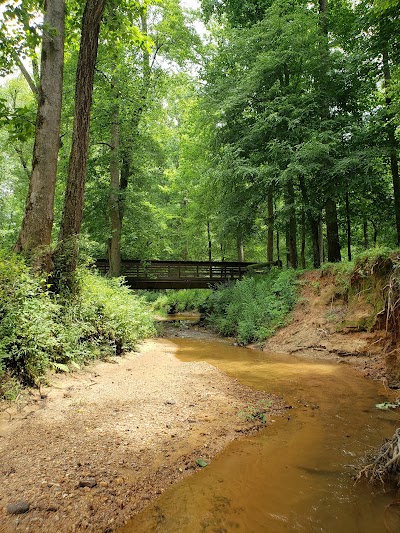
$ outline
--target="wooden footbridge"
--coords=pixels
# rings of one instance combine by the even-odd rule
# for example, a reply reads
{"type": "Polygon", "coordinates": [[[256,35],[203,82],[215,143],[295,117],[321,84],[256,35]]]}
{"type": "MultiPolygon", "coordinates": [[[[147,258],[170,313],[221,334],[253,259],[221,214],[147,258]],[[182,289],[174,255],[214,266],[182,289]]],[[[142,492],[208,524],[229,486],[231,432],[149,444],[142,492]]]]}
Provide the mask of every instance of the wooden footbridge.
{"type": "MultiPolygon", "coordinates": [[[[134,289],[153,289],[212,288],[222,283],[226,283],[240,279],[248,272],[254,272],[255,263],[236,262],[167,261],[154,261],[122,260],[121,275],[125,277],[129,286],[134,289]]],[[[110,267],[107,259],[100,259],[96,261],[97,270],[106,275],[110,267]]]]}

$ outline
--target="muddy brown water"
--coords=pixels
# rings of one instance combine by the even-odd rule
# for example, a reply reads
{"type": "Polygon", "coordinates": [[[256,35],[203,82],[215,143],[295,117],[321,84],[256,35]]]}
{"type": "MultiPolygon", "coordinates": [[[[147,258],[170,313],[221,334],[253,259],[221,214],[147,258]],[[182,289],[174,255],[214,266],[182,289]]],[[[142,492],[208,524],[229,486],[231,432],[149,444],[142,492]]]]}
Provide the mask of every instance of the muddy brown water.
{"type": "Polygon", "coordinates": [[[172,342],[178,347],[178,357],[183,361],[206,361],[248,386],[281,395],[293,408],[255,436],[235,441],[207,467],[171,488],[139,514],[124,528],[123,532],[197,533],[250,532],[259,533],[301,532],[354,533],[379,533],[387,531],[400,532],[400,517],[398,505],[393,505],[394,492],[384,492],[365,483],[354,486],[353,475],[359,459],[369,447],[379,445],[384,438],[391,437],[399,421],[399,413],[376,410],[375,404],[386,400],[387,396],[381,383],[366,380],[347,365],[268,354],[260,351],[233,346],[223,340],[207,340],[188,338],[172,338],[172,342]]]}

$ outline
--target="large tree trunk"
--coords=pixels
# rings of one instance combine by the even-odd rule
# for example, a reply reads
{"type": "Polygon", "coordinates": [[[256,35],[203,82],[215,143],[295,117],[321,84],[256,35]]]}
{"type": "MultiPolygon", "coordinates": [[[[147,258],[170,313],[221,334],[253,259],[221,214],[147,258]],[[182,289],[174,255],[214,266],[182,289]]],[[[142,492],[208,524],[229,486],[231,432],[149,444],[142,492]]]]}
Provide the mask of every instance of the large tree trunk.
{"type": "Polygon", "coordinates": [[[313,264],[314,268],[319,268],[321,264],[320,253],[319,227],[319,223],[320,217],[316,218],[313,214],[309,201],[308,193],[304,179],[304,176],[300,175],[299,180],[300,190],[302,195],[304,207],[310,229],[313,249],[313,264]]]}
{"type": "MultiPolygon", "coordinates": [[[[328,24],[329,20],[328,16],[329,10],[328,0],[319,0],[319,21],[321,33],[320,58],[319,78],[318,81],[321,102],[320,107],[320,116],[322,121],[329,119],[330,110],[326,97],[327,92],[330,90],[330,82],[328,74],[331,67],[328,24]]],[[[341,261],[341,256],[338,232],[337,211],[335,201],[331,198],[331,194],[328,189],[326,194],[328,198],[325,203],[325,207],[327,234],[328,261],[337,262],[341,261]]],[[[333,190],[333,186],[330,188],[333,190]]]]}
{"type": "Polygon", "coordinates": [[[49,271],[52,265],[50,250],[54,213],[54,202],[60,134],[64,57],[64,36],[65,4],[64,0],[55,0],[47,2],[44,17],[45,30],[43,36],[41,62],[41,75],[38,99],[35,139],[29,189],[23,222],[15,248],[18,252],[39,254],[36,265],[40,268],[49,271]]]}
{"type": "Polygon", "coordinates": [[[341,262],[341,252],[339,238],[338,224],[336,204],[332,199],[327,199],[325,205],[326,224],[327,232],[328,262],[341,262]]]}
{"type": "Polygon", "coordinates": [[[290,180],[286,186],[285,197],[285,201],[288,218],[286,225],[286,244],[287,264],[288,268],[298,268],[297,240],[297,225],[295,209],[295,196],[293,184],[290,180]]]}
{"type": "MultiPolygon", "coordinates": [[[[111,236],[108,242],[108,249],[110,265],[109,275],[118,277],[121,273],[121,243],[124,213],[124,195],[127,188],[131,172],[131,156],[134,142],[134,138],[137,133],[141,117],[146,105],[150,82],[151,71],[150,56],[147,50],[143,49],[143,82],[139,96],[140,103],[130,119],[130,134],[124,139],[120,139],[119,106],[115,106],[112,130],[111,155],[110,169],[111,183],[109,209],[111,228],[111,236]],[[122,156],[122,164],[120,172],[120,161],[119,152],[122,156]]],[[[141,26],[142,33],[146,36],[148,31],[147,20],[146,7],[142,7],[140,12],[141,26]]],[[[185,258],[189,254],[186,246],[184,252],[185,258]]],[[[113,86],[116,87],[116,80],[113,80],[113,86]]],[[[119,92],[116,91],[115,99],[119,92]]]]}
{"type": "Polygon", "coordinates": [[[114,108],[112,115],[111,134],[110,174],[111,180],[110,187],[109,210],[111,229],[111,236],[109,240],[109,275],[113,277],[120,276],[121,272],[121,247],[122,225],[122,214],[120,210],[120,174],[119,155],[120,133],[118,102],[114,108]]]}
{"type": "Polygon", "coordinates": [[[398,145],[395,133],[395,125],[393,119],[393,113],[391,107],[390,87],[391,83],[391,75],[389,63],[389,56],[388,51],[386,48],[383,52],[383,70],[384,74],[386,97],[385,95],[387,113],[386,124],[386,128],[388,140],[393,188],[394,196],[394,203],[396,222],[396,229],[397,245],[400,246],[400,184],[398,158],[398,145]]]}
{"type": "Polygon", "coordinates": [[[270,188],[267,195],[267,206],[268,214],[267,225],[268,229],[267,230],[267,261],[272,263],[273,259],[274,231],[274,213],[273,196],[271,188],[270,188]]]}
{"type": "Polygon", "coordinates": [[[87,0],[83,15],[80,47],[76,77],[74,121],[73,125],[72,144],[68,170],[68,176],[61,224],[58,249],[55,256],[59,258],[58,267],[67,276],[75,271],[77,264],[79,249],[78,240],[81,228],[83,213],[85,184],[86,180],[87,159],[89,140],[90,116],[93,88],[94,71],[97,56],[99,31],[106,0],[87,0]]]}

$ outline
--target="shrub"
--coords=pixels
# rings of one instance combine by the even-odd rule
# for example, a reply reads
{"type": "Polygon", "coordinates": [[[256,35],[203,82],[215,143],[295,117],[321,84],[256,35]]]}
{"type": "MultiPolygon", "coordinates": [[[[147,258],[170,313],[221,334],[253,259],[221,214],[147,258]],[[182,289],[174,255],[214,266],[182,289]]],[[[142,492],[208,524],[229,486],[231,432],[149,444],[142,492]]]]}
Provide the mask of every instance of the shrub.
{"type": "Polygon", "coordinates": [[[164,293],[159,294],[158,298],[154,301],[153,306],[154,310],[163,312],[164,313],[177,313],[187,311],[197,311],[205,306],[208,299],[212,292],[210,289],[184,289],[182,290],[168,290],[164,293]]]}
{"type": "Polygon", "coordinates": [[[228,287],[222,287],[211,295],[208,301],[208,315],[207,322],[214,329],[223,335],[236,336],[241,343],[248,343],[254,341],[261,342],[274,333],[278,327],[284,325],[288,314],[293,307],[297,296],[296,272],[292,270],[283,270],[274,269],[265,275],[245,278],[228,287]]]}
{"type": "Polygon", "coordinates": [[[70,322],[76,328],[80,331],[80,340],[100,343],[105,343],[115,348],[117,354],[134,348],[139,340],[154,334],[154,324],[144,299],[138,297],[125,285],[122,278],[116,278],[110,279],[102,277],[96,273],[83,270],[80,276],[80,283],[81,289],[77,300],[72,302],[66,309],[65,318],[66,323],[70,322]]]}
{"type": "Polygon", "coordinates": [[[58,313],[59,307],[50,298],[47,291],[43,289],[44,280],[32,275],[22,259],[15,255],[8,257],[4,252],[0,252],[0,373],[10,372],[22,382],[32,385],[35,381],[36,376],[43,374],[49,365],[51,355],[56,348],[58,342],[54,317],[58,313]]]}
{"type": "Polygon", "coordinates": [[[68,370],[72,366],[76,366],[90,359],[133,349],[139,340],[154,333],[154,325],[144,300],[136,296],[124,285],[122,279],[107,279],[85,269],[79,271],[77,278],[80,289],[75,297],[51,295],[45,279],[33,275],[20,257],[16,255],[10,255],[0,251],[0,395],[9,397],[7,382],[15,380],[25,385],[36,385],[48,369],[68,370]]]}

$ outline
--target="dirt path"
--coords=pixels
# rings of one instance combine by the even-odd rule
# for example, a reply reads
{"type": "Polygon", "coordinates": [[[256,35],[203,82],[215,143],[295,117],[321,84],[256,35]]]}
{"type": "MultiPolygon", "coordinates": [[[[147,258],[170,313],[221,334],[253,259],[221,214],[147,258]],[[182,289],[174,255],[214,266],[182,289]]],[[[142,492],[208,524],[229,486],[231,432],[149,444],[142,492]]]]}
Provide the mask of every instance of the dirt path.
{"type": "Polygon", "coordinates": [[[50,387],[33,396],[20,412],[2,410],[0,422],[0,531],[4,533],[21,531],[35,533],[86,531],[107,532],[115,530],[171,484],[199,468],[195,461],[201,459],[208,462],[230,441],[245,433],[255,431],[259,426],[240,417],[240,412],[264,398],[273,399],[276,410],[283,405],[277,398],[246,388],[206,363],[182,363],[173,356],[177,348],[171,341],[161,339],[145,342],[140,352],[105,363],[99,362],[75,374],[54,376],[50,387]],[[10,505],[21,501],[29,503],[29,512],[12,515],[10,505]]]}

